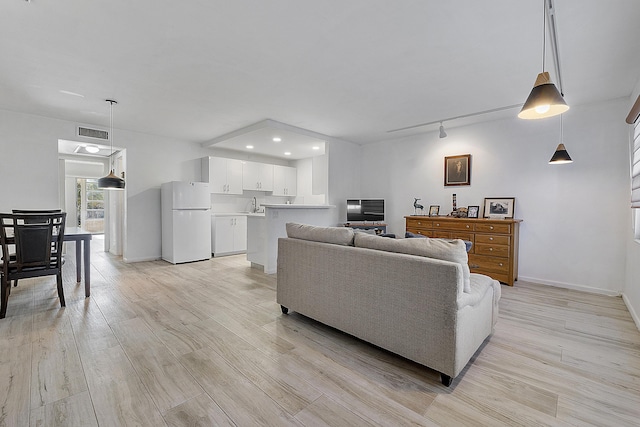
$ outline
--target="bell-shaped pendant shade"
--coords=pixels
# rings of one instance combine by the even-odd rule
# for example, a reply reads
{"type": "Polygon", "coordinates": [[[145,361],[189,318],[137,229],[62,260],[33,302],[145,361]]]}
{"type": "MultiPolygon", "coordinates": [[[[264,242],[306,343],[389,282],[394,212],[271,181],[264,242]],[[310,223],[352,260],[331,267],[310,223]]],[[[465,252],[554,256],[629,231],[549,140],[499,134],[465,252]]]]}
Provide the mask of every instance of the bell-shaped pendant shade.
{"type": "Polygon", "coordinates": [[[557,148],[554,154],[548,164],[564,164],[573,162],[563,143],[560,143],[557,148]]]}
{"type": "Polygon", "coordinates": [[[125,180],[119,177],[114,174],[113,168],[108,175],[99,179],[98,180],[98,187],[101,188],[106,189],[123,190],[125,187],[125,180]]]}
{"type": "Polygon", "coordinates": [[[518,115],[522,119],[537,119],[551,117],[566,112],[569,108],[564,99],[551,80],[548,71],[538,74],[534,87],[518,115]]]}
{"type": "Polygon", "coordinates": [[[125,180],[119,177],[114,174],[113,163],[113,105],[118,103],[114,100],[106,100],[106,102],[110,103],[110,123],[109,138],[111,142],[111,149],[110,162],[111,168],[110,173],[106,176],[98,179],[98,188],[112,190],[123,190],[125,187],[125,180]]]}

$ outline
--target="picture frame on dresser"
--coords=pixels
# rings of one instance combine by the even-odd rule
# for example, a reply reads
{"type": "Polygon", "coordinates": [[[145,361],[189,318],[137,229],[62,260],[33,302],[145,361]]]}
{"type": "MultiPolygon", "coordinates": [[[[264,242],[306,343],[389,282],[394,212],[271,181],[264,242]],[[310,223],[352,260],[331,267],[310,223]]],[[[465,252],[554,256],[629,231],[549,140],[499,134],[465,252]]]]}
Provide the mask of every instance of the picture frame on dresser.
{"type": "Polygon", "coordinates": [[[479,206],[468,206],[467,209],[467,217],[470,218],[478,218],[479,216],[479,206]]]}
{"type": "Polygon", "coordinates": [[[484,201],[483,218],[489,218],[493,216],[499,216],[510,219],[514,218],[515,206],[515,197],[503,197],[501,198],[485,198],[484,201]]]}
{"type": "Polygon", "coordinates": [[[470,185],[471,163],[471,154],[463,154],[465,155],[447,156],[444,159],[444,186],[457,186],[470,185]]]}
{"type": "Polygon", "coordinates": [[[431,205],[429,209],[429,216],[438,216],[440,207],[439,205],[431,205]]]}

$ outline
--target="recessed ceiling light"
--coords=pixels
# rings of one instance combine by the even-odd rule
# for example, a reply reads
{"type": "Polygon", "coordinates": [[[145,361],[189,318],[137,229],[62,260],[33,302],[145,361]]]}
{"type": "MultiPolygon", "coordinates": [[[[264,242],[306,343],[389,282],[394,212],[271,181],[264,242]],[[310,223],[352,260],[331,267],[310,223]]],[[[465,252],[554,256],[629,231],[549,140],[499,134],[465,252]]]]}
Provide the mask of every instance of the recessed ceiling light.
{"type": "Polygon", "coordinates": [[[273,140],[273,142],[280,142],[283,140],[279,137],[275,137],[271,140],[273,140]]]}
{"type": "Polygon", "coordinates": [[[284,152],[285,157],[286,156],[290,156],[291,154],[291,152],[284,152]]]}
{"type": "Polygon", "coordinates": [[[93,145],[87,145],[85,148],[87,152],[94,154],[99,152],[100,150],[101,149],[97,146],[93,145]]]}
{"type": "Polygon", "coordinates": [[[248,149],[252,149],[255,147],[252,145],[247,145],[246,148],[248,149]]]}
{"type": "Polygon", "coordinates": [[[312,149],[314,150],[318,150],[321,148],[318,146],[313,146],[312,149]]]}

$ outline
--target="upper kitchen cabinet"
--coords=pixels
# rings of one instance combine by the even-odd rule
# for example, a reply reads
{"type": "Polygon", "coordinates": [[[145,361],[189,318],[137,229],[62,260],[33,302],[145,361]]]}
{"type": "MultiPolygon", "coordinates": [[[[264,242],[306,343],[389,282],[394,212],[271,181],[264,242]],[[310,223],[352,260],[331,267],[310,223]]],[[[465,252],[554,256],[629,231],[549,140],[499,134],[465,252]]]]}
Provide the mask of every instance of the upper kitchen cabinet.
{"type": "Polygon", "coordinates": [[[276,165],[274,167],[273,192],[273,196],[295,196],[297,192],[297,169],[293,167],[289,167],[276,165]]]}
{"type": "Polygon", "coordinates": [[[206,157],[202,159],[202,180],[209,183],[211,193],[222,194],[232,194],[241,195],[243,192],[243,165],[241,160],[213,157],[206,157]]]}
{"type": "Polygon", "coordinates": [[[263,191],[273,191],[274,169],[274,165],[254,162],[245,162],[242,166],[242,187],[244,190],[263,191]]]}

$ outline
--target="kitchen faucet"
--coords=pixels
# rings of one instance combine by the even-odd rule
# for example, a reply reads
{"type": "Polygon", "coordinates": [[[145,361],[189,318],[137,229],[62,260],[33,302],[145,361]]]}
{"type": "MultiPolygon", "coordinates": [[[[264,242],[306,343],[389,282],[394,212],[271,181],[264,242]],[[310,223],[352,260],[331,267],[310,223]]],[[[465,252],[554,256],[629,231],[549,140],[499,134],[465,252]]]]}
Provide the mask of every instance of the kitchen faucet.
{"type": "Polygon", "coordinates": [[[257,211],[257,201],[255,195],[252,200],[252,213],[256,213],[257,211]]]}

